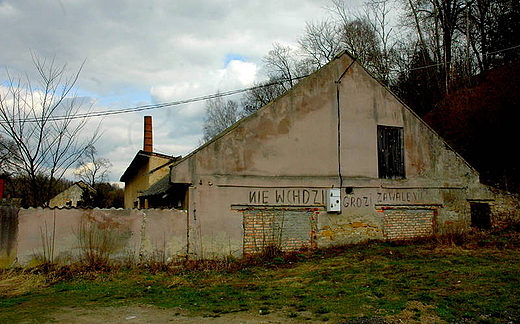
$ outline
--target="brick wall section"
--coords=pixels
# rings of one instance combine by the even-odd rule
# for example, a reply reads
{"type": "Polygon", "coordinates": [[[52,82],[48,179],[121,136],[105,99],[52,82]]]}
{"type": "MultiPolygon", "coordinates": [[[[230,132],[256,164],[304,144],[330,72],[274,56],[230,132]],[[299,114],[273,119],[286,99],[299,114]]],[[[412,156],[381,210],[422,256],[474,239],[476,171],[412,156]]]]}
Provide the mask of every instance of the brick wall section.
{"type": "Polygon", "coordinates": [[[244,240],[243,243],[244,254],[248,254],[260,252],[268,246],[275,246],[279,248],[283,251],[292,251],[301,249],[303,247],[310,247],[312,243],[312,235],[314,227],[314,216],[313,212],[305,210],[264,209],[249,209],[243,211],[244,240]]]}
{"type": "Polygon", "coordinates": [[[244,234],[244,253],[251,253],[262,250],[266,246],[270,244],[274,241],[273,234],[270,230],[274,219],[268,214],[261,210],[248,210],[244,212],[243,218],[244,234]]]}
{"type": "Polygon", "coordinates": [[[404,239],[408,239],[420,237],[427,237],[433,235],[434,210],[424,209],[426,210],[394,209],[386,209],[384,212],[384,238],[389,240],[404,239]]]}
{"type": "Polygon", "coordinates": [[[494,195],[494,201],[490,203],[490,205],[492,216],[492,226],[495,228],[504,228],[513,224],[520,222],[520,196],[507,192],[492,188],[492,191],[494,195]]]}

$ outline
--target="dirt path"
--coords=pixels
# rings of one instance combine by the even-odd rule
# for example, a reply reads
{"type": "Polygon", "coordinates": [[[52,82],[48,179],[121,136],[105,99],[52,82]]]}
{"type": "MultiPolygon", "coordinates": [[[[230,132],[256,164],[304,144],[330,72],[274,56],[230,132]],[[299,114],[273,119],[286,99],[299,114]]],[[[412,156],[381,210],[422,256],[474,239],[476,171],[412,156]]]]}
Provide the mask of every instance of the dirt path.
{"type": "Polygon", "coordinates": [[[177,309],[163,309],[152,306],[126,306],[124,307],[105,307],[89,309],[87,308],[63,308],[59,311],[51,315],[55,321],[54,323],[99,324],[143,324],[186,323],[216,323],[229,324],[242,323],[246,324],[273,323],[298,323],[305,322],[309,323],[309,320],[300,315],[299,318],[289,318],[287,314],[277,313],[262,314],[250,312],[240,312],[217,315],[209,317],[197,316],[188,316],[188,312],[177,309]]]}
{"type": "Polygon", "coordinates": [[[63,308],[51,315],[52,323],[99,324],[149,324],[182,323],[188,324],[199,323],[232,324],[289,323],[348,323],[379,324],[383,323],[394,324],[440,324],[444,323],[435,312],[433,307],[417,301],[410,301],[400,313],[383,318],[364,318],[352,321],[341,321],[339,316],[329,313],[322,317],[306,312],[293,313],[281,311],[265,313],[257,313],[249,311],[221,314],[212,316],[190,316],[188,311],[180,309],[164,309],[149,305],[112,307],[84,308],[63,308]]]}

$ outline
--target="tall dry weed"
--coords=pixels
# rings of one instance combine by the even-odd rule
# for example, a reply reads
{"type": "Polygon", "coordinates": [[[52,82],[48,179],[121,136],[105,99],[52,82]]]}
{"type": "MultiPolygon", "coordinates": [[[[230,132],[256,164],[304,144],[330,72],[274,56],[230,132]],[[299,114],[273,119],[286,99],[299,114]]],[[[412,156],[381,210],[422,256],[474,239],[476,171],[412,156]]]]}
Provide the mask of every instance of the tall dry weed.
{"type": "Polygon", "coordinates": [[[106,227],[100,227],[98,223],[86,221],[80,223],[78,231],[75,233],[79,242],[80,254],[80,261],[93,268],[97,268],[109,266],[111,262],[111,257],[123,247],[124,241],[117,229],[106,227]]]}

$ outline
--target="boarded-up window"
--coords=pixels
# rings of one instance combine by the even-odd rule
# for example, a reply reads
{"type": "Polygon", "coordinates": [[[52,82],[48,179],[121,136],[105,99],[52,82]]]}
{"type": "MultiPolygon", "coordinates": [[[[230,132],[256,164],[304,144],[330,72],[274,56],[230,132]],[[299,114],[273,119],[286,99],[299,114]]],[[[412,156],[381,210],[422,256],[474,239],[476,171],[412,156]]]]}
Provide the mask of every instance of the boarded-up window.
{"type": "Polygon", "coordinates": [[[268,247],[273,246],[285,251],[290,251],[297,250],[303,247],[310,247],[313,227],[313,213],[310,211],[266,208],[266,209],[259,208],[257,209],[249,209],[243,211],[244,241],[244,253],[254,253],[263,251],[268,247]]]}
{"type": "Polygon", "coordinates": [[[386,179],[404,179],[405,177],[404,157],[403,138],[403,128],[399,127],[382,126],[378,126],[377,130],[378,142],[378,168],[379,178],[386,179]]]}
{"type": "Polygon", "coordinates": [[[474,202],[470,203],[471,215],[471,226],[480,229],[491,229],[491,214],[490,207],[488,203],[479,203],[474,202]]]}

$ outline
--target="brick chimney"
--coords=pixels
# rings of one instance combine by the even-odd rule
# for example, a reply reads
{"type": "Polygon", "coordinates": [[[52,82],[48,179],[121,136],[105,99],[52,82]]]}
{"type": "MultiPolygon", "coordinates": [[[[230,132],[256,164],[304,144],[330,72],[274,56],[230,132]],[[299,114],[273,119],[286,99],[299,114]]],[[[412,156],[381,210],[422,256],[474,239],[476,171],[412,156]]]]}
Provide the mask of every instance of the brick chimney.
{"type": "Polygon", "coordinates": [[[144,116],[144,140],[143,151],[148,152],[153,152],[153,138],[152,121],[152,117],[150,116],[144,116]]]}

